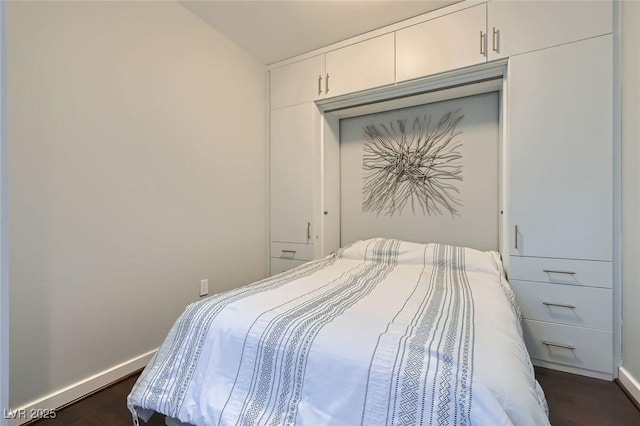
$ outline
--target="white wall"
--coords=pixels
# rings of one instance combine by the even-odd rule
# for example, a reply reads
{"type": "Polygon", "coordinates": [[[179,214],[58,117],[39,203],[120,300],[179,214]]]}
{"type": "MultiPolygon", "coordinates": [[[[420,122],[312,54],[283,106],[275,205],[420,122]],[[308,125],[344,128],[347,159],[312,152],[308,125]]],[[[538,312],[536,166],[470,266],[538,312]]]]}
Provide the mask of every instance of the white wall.
{"type": "Polygon", "coordinates": [[[637,381],[640,381],[640,177],[640,25],[640,2],[623,0],[622,5],[622,235],[623,250],[622,265],[623,299],[622,345],[624,370],[637,381]]]}
{"type": "Polygon", "coordinates": [[[175,2],[7,2],[8,130],[11,357],[10,404],[15,408],[156,348],[185,305],[198,298],[199,279],[208,277],[212,293],[241,285],[267,275],[267,138],[267,80],[264,66],[175,2]]]}
{"type": "MultiPolygon", "coordinates": [[[[9,352],[8,348],[9,336],[8,267],[8,234],[6,226],[7,206],[6,199],[7,195],[6,150],[6,96],[5,79],[6,75],[5,40],[5,2],[1,2],[0,7],[0,411],[8,407],[8,393],[9,352]]],[[[3,415],[0,419],[0,426],[6,425],[7,420],[3,415]]]]}

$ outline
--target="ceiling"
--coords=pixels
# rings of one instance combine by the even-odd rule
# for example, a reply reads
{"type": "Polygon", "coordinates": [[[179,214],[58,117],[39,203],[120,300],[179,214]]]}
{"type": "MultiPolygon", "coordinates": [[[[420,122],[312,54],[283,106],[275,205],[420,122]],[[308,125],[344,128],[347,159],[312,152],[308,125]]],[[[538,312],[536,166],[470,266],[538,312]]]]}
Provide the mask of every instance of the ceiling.
{"type": "Polygon", "coordinates": [[[201,1],[181,1],[183,5],[210,25],[267,65],[394,23],[455,3],[460,0],[437,1],[433,0],[409,1],[402,0],[344,1],[310,1],[300,0],[278,1],[265,0],[259,1],[201,1]]]}

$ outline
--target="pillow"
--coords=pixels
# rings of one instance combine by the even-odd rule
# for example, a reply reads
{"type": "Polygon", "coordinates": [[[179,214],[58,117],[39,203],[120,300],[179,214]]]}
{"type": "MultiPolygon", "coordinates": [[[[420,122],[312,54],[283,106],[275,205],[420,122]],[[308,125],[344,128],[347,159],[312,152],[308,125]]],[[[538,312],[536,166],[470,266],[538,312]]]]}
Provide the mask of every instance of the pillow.
{"type": "Polygon", "coordinates": [[[394,239],[378,238],[357,241],[339,250],[335,255],[339,258],[369,261],[387,263],[410,264],[425,264],[425,255],[433,250],[433,244],[424,244],[408,242],[394,239]]]}
{"type": "MultiPolygon", "coordinates": [[[[336,254],[338,258],[385,263],[432,266],[434,262],[434,250],[444,245],[434,243],[424,244],[384,238],[373,238],[371,239],[357,241],[338,250],[336,254]]],[[[490,251],[482,251],[465,247],[450,246],[463,250],[464,256],[464,269],[468,272],[478,272],[485,273],[499,277],[503,274],[498,264],[500,258],[498,253],[490,251]]],[[[455,269],[457,265],[449,265],[455,269]]]]}

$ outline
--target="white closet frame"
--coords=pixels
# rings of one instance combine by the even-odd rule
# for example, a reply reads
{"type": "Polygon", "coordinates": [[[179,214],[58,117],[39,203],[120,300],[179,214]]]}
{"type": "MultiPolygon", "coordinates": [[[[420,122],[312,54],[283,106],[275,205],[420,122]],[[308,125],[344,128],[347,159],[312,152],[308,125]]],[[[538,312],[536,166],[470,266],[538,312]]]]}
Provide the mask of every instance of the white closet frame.
{"type": "MultiPolygon", "coordinates": [[[[405,84],[316,102],[322,114],[321,135],[316,153],[320,161],[318,181],[321,182],[318,201],[322,214],[313,218],[320,228],[315,231],[321,236],[317,242],[315,252],[317,258],[325,256],[335,251],[340,245],[340,179],[339,124],[341,119],[441,101],[492,92],[500,92],[499,147],[500,163],[499,196],[500,210],[506,213],[506,176],[505,168],[506,160],[504,143],[505,138],[506,90],[506,76],[507,64],[505,60],[426,78],[405,84]]],[[[505,218],[501,215],[499,225],[499,251],[508,259],[508,250],[503,253],[503,249],[509,246],[504,231],[505,218]]]]}

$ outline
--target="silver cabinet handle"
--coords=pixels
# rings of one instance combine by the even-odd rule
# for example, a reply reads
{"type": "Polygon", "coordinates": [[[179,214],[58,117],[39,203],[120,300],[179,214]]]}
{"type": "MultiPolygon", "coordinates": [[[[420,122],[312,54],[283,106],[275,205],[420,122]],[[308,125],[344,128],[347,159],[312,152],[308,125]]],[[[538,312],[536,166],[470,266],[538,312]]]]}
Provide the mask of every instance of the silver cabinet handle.
{"type": "Polygon", "coordinates": [[[492,47],[493,51],[497,53],[499,53],[499,36],[500,30],[497,30],[494,26],[493,28],[492,47]]]}
{"type": "Polygon", "coordinates": [[[329,77],[330,77],[328,73],[326,74],[325,83],[325,94],[328,94],[329,90],[329,77]]]}
{"type": "Polygon", "coordinates": [[[281,255],[280,257],[284,259],[294,259],[295,257],[296,250],[291,250],[281,249],[281,255]]]}
{"type": "Polygon", "coordinates": [[[515,248],[517,251],[518,247],[518,225],[515,225],[515,248]]]}
{"type": "Polygon", "coordinates": [[[553,342],[543,340],[542,343],[547,346],[549,346],[561,348],[566,349],[573,350],[577,349],[575,347],[571,345],[553,342]]]}
{"type": "Polygon", "coordinates": [[[485,47],[486,43],[486,37],[485,33],[481,30],[480,33],[480,54],[484,56],[486,55],[485,47]]]}
{"type": "Polygon", "coordinates": [[[543,272],[550,274],[560,274],[575,275],[576,273],[577,272],[571,271],[557,270],[553,270],[543,269],[543,272]]]}
{"type": "Polygon", "coordinates": [[[321,95],[322,93],[322,75],[319,75],[318,80],[318,95],[321,95]]]}
{"type": "Polygon", "coordinates": [[[311,239],[311,234],[310,232],[311,224],[309,221],[307,224],[307,239],[311,239]]]}
{"type": "Polygon", "coordinates": [[[566,308],[571,309],[575,309],[576,307],[576,306],[568,304],[566,304],[547,302],[543,301],[542,303],[547,306],[552,306],[566,308]]]}

